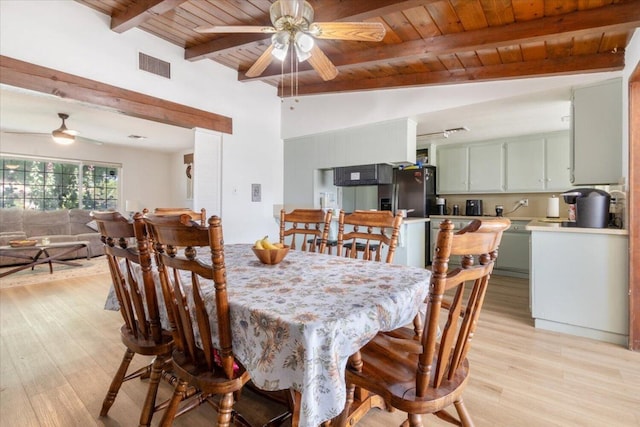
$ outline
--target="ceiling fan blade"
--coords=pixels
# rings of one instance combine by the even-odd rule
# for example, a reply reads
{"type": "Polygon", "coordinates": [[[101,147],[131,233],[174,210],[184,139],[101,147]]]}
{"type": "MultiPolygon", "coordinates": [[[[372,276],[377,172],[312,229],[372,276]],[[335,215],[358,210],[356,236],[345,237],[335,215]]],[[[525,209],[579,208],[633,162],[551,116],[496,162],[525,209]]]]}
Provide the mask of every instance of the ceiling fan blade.
{"type": "Polygon", "coordinates": [[[380,41],[384,38],[386,31],[383,25],[377,22],[314,22],[309,27],[309,33],[315,37],[321,39],[334,39],[343,40],[366,41],[380,41]]]}
{"type": "Polygon", "coordinates": [[[253,26],[243,25],[231,26],[221,25],[219,26],[200,26],[193,29],[197,32],[202,33],[263,33],[267,34],[276,33],[276,28],[269,26],[253,26]]]}
{"type": "Polygon", "coordinates": [[[79,142],[83,142],[92,144],[100,146],[104,144],[102,141],[100,141],[88,138],[80,137],[76,137],[76,141],[79,142]]]}
{"type": "MultiPolygon", "coordinates": [[[[51,133],[45,132],[33,132],[13,130],[1,130],[0,132],[5,134],[28,135],[35,135],[47,137],[51,137],[51,133]]],[[[74,130],[75,134],[75,141],[88,143],[96,145],[102,145],[105,144],[101,141],[96,140],[79,136],[76,136],[80,133],[74,130]]]]}
{"type": "Polygon", "coordinates": [[[314,45],[311,51],[311,55],[308,60],[309,64],[317,71],[324,81],[332,80],[337,76],[338,72],[337,68],[334,65],[317,45],[314,45]]]}
{"type": "Polygon", "coordinates": [[[271,62],[273,58],[272,52],[274,48],[273,44],[270,44],[260,57],[253,64],[246,73],[246,77],[256,77],[262,74],[271,62]]]}

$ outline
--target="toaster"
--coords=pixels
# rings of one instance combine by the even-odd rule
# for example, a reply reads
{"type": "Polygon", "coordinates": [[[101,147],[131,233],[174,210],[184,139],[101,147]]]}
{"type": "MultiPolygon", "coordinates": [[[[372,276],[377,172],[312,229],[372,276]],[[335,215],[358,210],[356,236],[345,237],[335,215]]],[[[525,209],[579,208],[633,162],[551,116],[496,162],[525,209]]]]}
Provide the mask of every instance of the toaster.
{"type": "Polygon", "coordinates": [[[469,216],[482,216],[483,212],[482,200],[476,199],[468,199],[470,200],[466,200],[466,215],[469,216]]]}

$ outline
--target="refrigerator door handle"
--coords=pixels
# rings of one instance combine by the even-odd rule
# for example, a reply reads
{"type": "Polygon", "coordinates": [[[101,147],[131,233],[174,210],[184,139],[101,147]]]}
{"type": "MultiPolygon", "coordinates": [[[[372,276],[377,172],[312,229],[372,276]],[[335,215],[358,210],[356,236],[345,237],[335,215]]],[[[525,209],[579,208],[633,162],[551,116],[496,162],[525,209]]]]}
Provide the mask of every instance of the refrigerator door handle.
{"type": "Polygon", "coordinates": [[[399,186],[397,183],[393,183],[395,184],[392,184],[392,212],[394,216],[397,212],[399,207],[398,206],[398,192],[399,186]]]}

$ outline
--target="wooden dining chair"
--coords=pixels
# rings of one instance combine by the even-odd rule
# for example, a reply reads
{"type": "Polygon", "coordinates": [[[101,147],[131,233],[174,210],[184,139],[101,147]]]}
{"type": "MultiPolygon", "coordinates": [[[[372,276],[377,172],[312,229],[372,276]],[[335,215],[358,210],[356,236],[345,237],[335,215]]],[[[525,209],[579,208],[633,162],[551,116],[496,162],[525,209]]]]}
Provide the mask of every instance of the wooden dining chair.
{"type": "Polygon", "coordinates": [[[283,208],[280,213],[280,225],[279,240],[281,244],[289,245],[291,249],[297,249],[300,241],[300,250],[304,251],[324,253],[327,246],[329,230],[333,212],[329,209],[326,213],[321,209],[295,209],[288,213],[283,208]]]}
{"type": "Polygon", "coordinates": [[[250,425],[233,408],[237,395],[250,378],[248,372],[234,356],[233,351],[225,266],[222,227],[220,218],[216,216],[210,218],[206,227],[196,222],[187,214],[177,215],[146,215],[145,222],[154,243],[158,271],[165,295],[165,301],[170,301],[170,308],[174,314],[175,327],[173,331],[175,346],[172,355],[173,369],[178,378],[174,393],[161,421],[160,426],[170,426],[178,413],[178,405],[190,384],[202,392],[196,404],[208,402],[217,410],[217,426],[228,427],[232,421],[236,425],[250,425]],[[202,288],[204,280],[212,282],[212,294],[207,294],[202,288]],[[198,252],[210,258],[210,264],[197,259],[198,252]],[[214,312],[215,320],[209,317],[208,311],[214,312]],[[193,301],[193,306],[188,305],[188,300],[193,301]]]}
{"type": "Polygon", "coordinates": [[[361,258],[367,260],[382,261],[382,254],[387,251],[384,262],[392,264],[397,244],[402,218],[401,214],[394,215],[389,211],[369,211],[357,210],[350,214],[346,214],[341,210],[339,216],[337,246],[338,255],[353,258],[361,258]]]}
{"type": "Polygon", "coordinates": [[[381,397],[388,407],[407,412],[408,418],[401,426],[422,427],[422,414],[433,414],[450,423],[467,427],[474,425],[463,402],[462,394],[469,380],[469,362],[467,357],[475,331],[503,232],[511,223],[505,218],[473,220],[469,225],[454,233],[454,225],[448,219],[442,223],[437,238],[431,283],[427,303],[426,318],[422,334],[418,338],[409,333],[409,338],[402,338],[407,334],[380,333],[349,360],[346,375],[348,389],[345,409],[334,425],[342,427],[355,424],[364,414],[367,408],[354,399],[354,391],[356,387],[381,397]],[[462,255],[462,266],[454,269],[448,269],[449,258],[454,255],[462,255]],[[456,409],[458,418],[445,410],[452,405],[456,409]]]}
{"type": "Polygon", "coordinates": [[[206,226],[207,217],[205,208],[201,208],[200,211],[195,211],[189,208],[177,208],[163,207],[159,207],[154,209],[154,215],[179,215],[185,213],[189,215],[193,221],[199,221],[202,226],[206,226]]]}
{"type": "Polygon", "coordinates": [[[106,416],[114,402],[123,382],[140,377],[149,377],[149,383],[139,422],[139,426],[149,426],[153,415],[156,410],[156,397],[163,369],[170,358],[174,343],[170,332],[161,328],[160,315],[155,285],[151,271],[151,257],[142,214],[137,213],[131,222],[116,212],[94,212],[90,213],[96,222],[102,239],[115,293],[117,297],[124,323],[121,329],[121,339],[125,347],[125,354],[108,390],[99,416],[106,416]],[[135,354],[146,356],[155,356],[152,363],[132,373],[127,374],[130,363],[135,354]],[[132,271],[134,264],[139,265],[144,277],[141,282],[132,271]]]}

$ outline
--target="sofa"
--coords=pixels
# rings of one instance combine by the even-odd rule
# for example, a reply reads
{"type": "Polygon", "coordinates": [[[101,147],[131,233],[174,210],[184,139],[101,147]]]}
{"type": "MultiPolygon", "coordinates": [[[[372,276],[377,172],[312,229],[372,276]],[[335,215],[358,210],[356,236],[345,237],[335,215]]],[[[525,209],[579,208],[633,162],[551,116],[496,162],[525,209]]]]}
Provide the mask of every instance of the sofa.
{"type": "MultiPolygon", "coordinates": [[[[44,211],[26,210],[14,208],[0,208],[0,246],[7,246],[11,240],[36,240],[40,243],[43,238],[48,238],[51,243],[86,241],[90,242],[87,247],[70,253],[60,259],[67,259],[93,257],[104,254],[104,249],[100,234],[90,215],[91,210],[73,209],[67,209],[51,211],[44,211]]],[[[26,260],[7,256],[0,256],[0,266],[24,264],[26,260]]],[[[49,252],[55,253],[55,248],[49,252]]]]}

